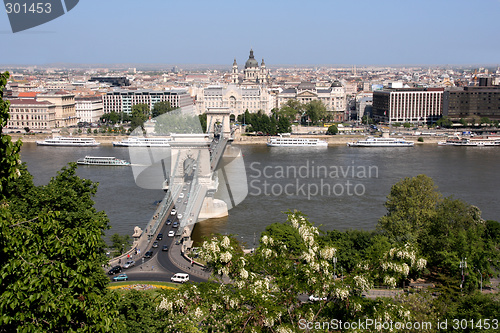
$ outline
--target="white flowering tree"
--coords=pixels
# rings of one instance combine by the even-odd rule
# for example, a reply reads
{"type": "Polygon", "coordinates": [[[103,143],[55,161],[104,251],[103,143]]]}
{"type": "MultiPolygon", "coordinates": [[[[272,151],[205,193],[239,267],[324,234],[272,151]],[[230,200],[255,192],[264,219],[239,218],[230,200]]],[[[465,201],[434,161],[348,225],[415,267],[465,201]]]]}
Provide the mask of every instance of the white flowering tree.
{"type": "MultiPolygon", "coordinates": [[[[411,255],[394,253],[393,257],[381,258],[380,262],[361,265],[348,276],[334,278],[334,259],[340,249],[323,244],[318,231],[300,212],[289,212],[286,224],[297,233],[300,244],[295,244],[295,250],[291,251],[286,243],[269,235],[263,235],[260,240],[260,245],[252,255],[244,255],[236,240],[229,236],[217,236],[204,242],[199,252],[200,256],[212,270],[214,282],[185,285],[178,289],[166,291],[157,309],[164,312],[165,323],[169,330],[187,332],[291,332],[300,331],[300,321],[328,321],[334,318],[351,319],[364,317],[369,314],[377,318],[398,318],[408,316],[407,310],[386,301],[373,308],[373,302],[362,298],[361,293],[372,287],[373,267],[398,258],[411,261],[411,255]],[[308,295],[313,295],[321,300],[314,302],[308,301],[308,295]],[[221,277],[230,279],[230,283],[222,283],[221,277]]],[[[395,279],[400,279],[399,271],[387,269],[384,274],[395,279]]]]}

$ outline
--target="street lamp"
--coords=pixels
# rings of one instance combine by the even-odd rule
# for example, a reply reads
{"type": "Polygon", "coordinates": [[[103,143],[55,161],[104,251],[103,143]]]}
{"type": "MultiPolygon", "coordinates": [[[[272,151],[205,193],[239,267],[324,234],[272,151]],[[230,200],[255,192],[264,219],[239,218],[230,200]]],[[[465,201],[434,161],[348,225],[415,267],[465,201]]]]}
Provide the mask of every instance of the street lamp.
{"type": "Polygon", "coordinates": [[[337,277],[336,272],[336,268],[337,258],[335,257],[333,257],[334,269],[334,273],[333,278],[336,279],[337,277]]]}
{"type": "Polygon", "coordinates": [[[464,280],[464,267],[466,270],[467,266],[466,258],[463,258],[460,262],[461,273],[462,277],[461,284],[460,283],[461,293],[462,291],[464,280]]]}
{"type": "Polygon", "coordinates": [[[482,284],[482,274],[478,268],[477,269],[478,273],[479,271],[480,277],[480,287],[481,293],[483,291],[482,284]]]}

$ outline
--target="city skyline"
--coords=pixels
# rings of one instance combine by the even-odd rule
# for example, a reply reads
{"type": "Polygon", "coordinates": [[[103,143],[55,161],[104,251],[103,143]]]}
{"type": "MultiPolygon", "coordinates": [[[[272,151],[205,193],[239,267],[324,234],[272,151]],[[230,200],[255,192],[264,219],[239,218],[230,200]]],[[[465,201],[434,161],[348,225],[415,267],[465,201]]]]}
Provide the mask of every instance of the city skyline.
{"type": "Polygon", "coordinates": [[[305,4],[296,0],[267,2],[258,0],[251,3],[222,1],[211,3],[195,0],[188,2],[168,3],[153,1],[142,3],[112,0],[104,2],[84,1],[65,15],[38,27],[19,33],[12,34],[6,12],[0,15],[0,36],[5,49],[0,60],[1,65],[43,65],[55,63],[78,64],[198,64],[229,65],[235,58],[241,67],[248,56],[251,47],[260,63],[262,57],[268,65],[382,65],[497,65],[500,61],[499,31],[495,26],[495,18],[500,8],[500,0],[484,0],[473,3],[461,0],[432,2],[427,0],[410,3],[392,0],[343,2],[314,0],[305,4]]]}

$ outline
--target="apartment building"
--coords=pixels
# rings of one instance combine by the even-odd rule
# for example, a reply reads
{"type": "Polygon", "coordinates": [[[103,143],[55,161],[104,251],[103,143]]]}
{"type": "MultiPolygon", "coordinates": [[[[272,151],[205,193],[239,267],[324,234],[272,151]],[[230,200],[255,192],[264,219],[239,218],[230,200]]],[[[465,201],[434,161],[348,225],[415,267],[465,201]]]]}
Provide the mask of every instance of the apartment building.
{"type": "Polygon", "coordinates": [[[165,90],[161,91],[151,90],[128,90],[121,89],[109,92],[102,96],[103,110],[105,114],[112,112],[122,113],[121,112],[131,114],[133,105],[140,104],[148,104],[150,111],[157,102],[163,102],[168,101],[173,108],[185,107],[193,105],[193,100],[186,90],[165,90]]]}
{"type": "Polygon", "coordinates": [[[9,111],[10,117],[7,124],[6,129],[11,131],[14,130],[19,130],[24,132],[24,128],[28,128],[32,131],[49,131],[55,127],[56,109],[56,105],[47,101],[38,101],[34,99],[12,99],[10,102],[10,107],[9,111]]]}

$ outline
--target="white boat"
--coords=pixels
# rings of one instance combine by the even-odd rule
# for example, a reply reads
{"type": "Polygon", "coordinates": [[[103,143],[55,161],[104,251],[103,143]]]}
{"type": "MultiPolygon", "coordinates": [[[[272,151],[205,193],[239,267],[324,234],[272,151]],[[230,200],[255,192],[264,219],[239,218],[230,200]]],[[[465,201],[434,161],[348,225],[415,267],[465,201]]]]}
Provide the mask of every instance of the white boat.
{"type": "Polygon", "coordinates": [[[452,146],[474,146],[478,147],[491,146],[500,146],[500,140],[496,138],[468,138],[452,137],[454,138],[449,138],[445,141],[440,141],[439,140],[438,145],[452,146]]]}
{"type": "Polygon", "coordinates": [[[355,147],[410,147],[414,146],[414,141],[407,141],[403,139],[391,138],[386,138],[382,137],[378,138],[373,137],[369,137],[363,140],[359,140],[356,142],[348,142],[346,146],[355,147]]]}
{"type": "Polygon", "coordinates": [[[267,146],[272,147],[326,147],[328,146],[327,142],[322,140],[311,138],[304,138],[286,137],[281,136],[277,137],[270,137],[267,143],[267,146]]]}
{"type": "Polygon", "coordinates": [[[130,165],[130,162],[124,160],[118,159],[115,157],[109,157],[89,156],[85,156],[84,158],[80,159],[77,160],[77,164],[82,165],[90,165],[111,166],[123,166],[130,165]]]}
{"type": "Polygon", "coordinates": [[[87,147],[91,147],[101,145],[95,139],[86,137],[56,137],[52,138],[48,138],[42,141],[36,141],[36,145],[47,146],[66,146],[87,147]]]}
{"type": "Polygon", "coordinates": [[[171,138],[161,137],[130,137],[117,142],[113,142],[113,146],[118,147],[169,147],[170,145],[171,138]]]}

